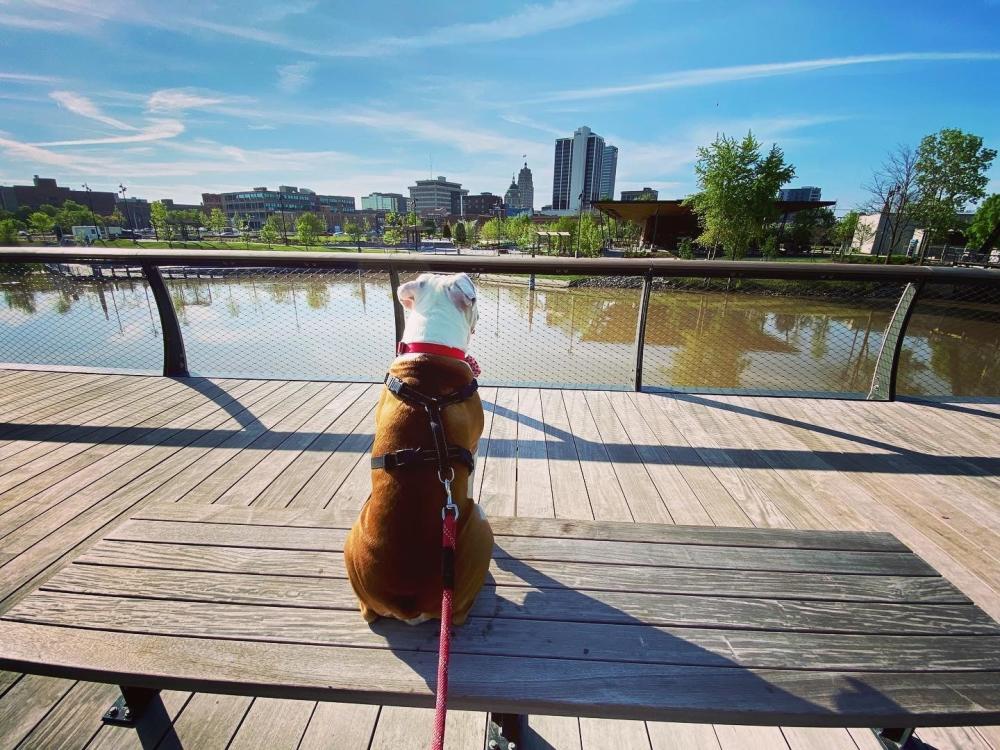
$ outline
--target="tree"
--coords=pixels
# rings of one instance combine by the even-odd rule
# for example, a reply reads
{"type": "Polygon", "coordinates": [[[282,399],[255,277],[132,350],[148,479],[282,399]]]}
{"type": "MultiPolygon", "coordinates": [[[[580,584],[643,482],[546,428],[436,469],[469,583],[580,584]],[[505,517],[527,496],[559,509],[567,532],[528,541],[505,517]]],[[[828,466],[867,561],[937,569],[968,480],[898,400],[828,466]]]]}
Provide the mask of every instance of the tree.
{"type": "Polygon", "coordinates": [[[54,218],[40,210],[31,214],[29,218],[29,225],[31,233],[44,236],[53,232],[55,225],[54,218]]]}
{"type": "Polygon", "coordinates": [[[72,200],[66,200],[54,215],[55,224],[59,226],[63,231],[68,233],[72,231],[73,226],[93,226],[96,218],[92,212],[87,207],[72,200]]]}
{"type": "Polygon", "coordinates": [[[908,145],[898,145],[895,150],[890,152],[881,166],[873,175],[869,183],[864,186],[870,197],[862,209],[867,213],[888,213],[886,236],[887,247],[886,263],[892,253],[892,249],[898,246],[905,234],[912,229],[915,211],[919,196],[917,181],[917,152],[908,145]]]}
{"type": "Polygon", "coordinates": [[[857,230],[860,214],[857,210],[853,210],[844,215],[834,226],[831,232],[831,237],[839,246],[839,251],[841,256],[844,254],[845,250],[851,247],[857,230]]]}
{"type": "MultiPolygon", "coordinates": [[[[208,228],[217,235],[223,233],[229,226],[228,220],[224,212],[219,208],[213,208],[208,218],[207,223],[208,228]]],[[[269,220],[274,217],[269,217],[268,222],[269,220]]]]}
{"type": "Polygon", "coordinates": [[[762,156],[760,144],[751,132],[740,141],[721,135],[709,146],[699,148],[696,169],[700,191],[686,200],[697,214],[702,233],[697,240],[702,245],[712,248],[722,247],[728,256],[735,259],[744,257],[749,247],[763,239],[767,226],[777,218],[776,199],[779,187],[795,177],[794,167],[785,163],[783,152],[774,144],[766,156],[762,156]]]}
{"type": "Polygon", "coordinates": [[[150,221],[152,225],[157,239],[166,240],[169,245],[174,235],[173,225],[169,222],[169,214],[165,205],[160,201],[156,201],[150,204],[150,221]]]}
{"type": "Polygon", "coordinates": [[[461,246],[465,245],[467,238],[466,228],[464,222],[460,222],[456,223],[453,235],[456,245],[461,246]]]}
{"type": "Polygon", "coordinates": [[[275,214],[268,217],[260,231],[260,239],[267,244],[270,250],[272,245],[277,242],[280,237],[280,229],[278,217],[275,214]]]}
{"type": "Polygon", "coordinates": [[[125,218],[121,211],[116,207],[112,213],[105,218],[106,225],[123,227],[126,222],[125,218]]]}
{"type": "Polygon", "coordinates": [[[801,251],[809,250],[814,244],[826,244],[829,240],[830,233],[835,223],[835,216],[829,208],[816,208],[796,212],[789,233],[790,238],[794,246],[801,251]]]}
{"type": "Polygon", "coordinates": [[[361,240],[364,236],[364,229],[358,222],[352,221],[347,221],[344,226],[344,230],[345,232],[357,246],[357,249],[360,253],[361,249],[360,244],[361,240]]]}
{"type": "Polygon", "coordinates": [[[296,231],[297,239],[302,245],[310,246],[314,244],[320,234],[324,233],[326,228],[324,222],[312,212],[305,212],[299,216],[296,225],[296,231]]]}
{"type": "Polygon", "coordinates": [[[0,220],[0,245],[18,245],[18,225],[16,220],[11,218],[0,220]]]}
{"type": "Polygon", "coordinates": [[[983,252],[988,252],[1000,239],[1000,193],[995,193],[984,200],[976,212],[970,225],[965,232],[969,244],[983,252]]]}
{"type": "Polygon", "coordinates": [[[448,223],[444,223],[442,230],[442,236],[445,238],[451,239],[453,235],[452,236],[452,231],[450,226],[448,223]]]}
{"type": "Polygon", "coordinates": [[[927,244],[936,237],[941,237],[956,226],[956,215],[970,203],[975,203],[985,197],[985,190],[989,180],[987,172],[997,152],[993,149],[985,148],[981,137],[955,129],[945,129],[923,138],[917,152],[916,175],[919,197],[916,213],[918,220],[931,232],[927,244]]]}

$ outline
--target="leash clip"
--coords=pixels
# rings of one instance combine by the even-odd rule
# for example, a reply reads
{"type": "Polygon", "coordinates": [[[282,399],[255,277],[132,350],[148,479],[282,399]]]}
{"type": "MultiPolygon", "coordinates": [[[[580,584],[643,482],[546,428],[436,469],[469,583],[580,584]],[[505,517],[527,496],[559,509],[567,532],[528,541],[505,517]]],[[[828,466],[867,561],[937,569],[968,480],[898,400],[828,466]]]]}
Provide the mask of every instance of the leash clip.
{"type": "Polygon", "coordinates": [[[440,477],[446,492],[446,502],[441,511],[442,516],[442,520],[445,520],[447,513],[451,512],[457,522],[459,515],[459,507],[454,502],[451,490],[451,481],[454,477],[454,471],[452,470],[451,478],[445,479],[440,477]]]}

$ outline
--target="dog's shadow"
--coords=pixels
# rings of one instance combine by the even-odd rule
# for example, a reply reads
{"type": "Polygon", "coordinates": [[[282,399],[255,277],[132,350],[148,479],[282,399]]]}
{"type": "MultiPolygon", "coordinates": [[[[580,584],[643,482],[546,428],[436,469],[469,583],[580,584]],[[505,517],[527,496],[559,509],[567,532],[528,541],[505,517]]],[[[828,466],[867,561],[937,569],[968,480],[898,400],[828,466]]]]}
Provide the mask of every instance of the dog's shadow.
{"type": "MultiPolygon", "coordinates": [[[[502,713],[610,716],[709,723],[749,723],[845,726],[835,717],[845,711],[855,716],[905,713],[896,703],[870,685],[851,679],[820,705],[802,697],[817,680],[804,670],[801,689],[794,693],[765,678],[768,668],[797,662],[777,647],[760,651],[746,647],[746,631],[734,632],[739,620],[726,624],[726,602],[747,600],[717,598],[717,613],[707,621],[682,602],[698,598],[703,609],[711,591],[697,597],[638,592],[615,580],[614,567],[636,570],[631,566],[611,566],[600,582],[585,575],[586,563],[528,563],[505,552],[500,542],[495,547],[490,572],[465,625],[452,628],[449,707],[502,713]]],[[[382,618],[371,627],[432,690],[436,687],[439,620],[413,626],[382,618]]],[[[665,590],[654,581],[663,568],[642,568],[651,581],[646,591],[665,590]]],[[[544,740],[528,730],[529,747],[546,747],[544,740]]]]}

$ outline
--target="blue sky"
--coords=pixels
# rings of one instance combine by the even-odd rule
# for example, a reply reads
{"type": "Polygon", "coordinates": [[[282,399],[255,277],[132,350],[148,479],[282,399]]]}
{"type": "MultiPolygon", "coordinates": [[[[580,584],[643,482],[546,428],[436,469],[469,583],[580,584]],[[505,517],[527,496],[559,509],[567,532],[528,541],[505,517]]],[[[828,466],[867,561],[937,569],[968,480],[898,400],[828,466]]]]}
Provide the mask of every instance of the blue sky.
{"type": "MultiPolygon", "coordinates": [[[[55,177],[64,184],[114,190],[123,181],[133,196],[198,201],[201,192],[290,183],[328,193],[360,196],[374,190],[401,192],[418,177],[443,174],[473,191],[503,192],[525,153],[534,173],[536,208],[550,201],[553,138],[585,124],[620,148],[617,190],[653,186],[665,197],[682,197],[693,191],[695,149],[721,133],[740,135],[751,129],[766,143],[777,142],[797,169],[795,184],[818,185],[845,210],[864,198],[862,186],[890,148],[947,126],[981,134],[992,147],[1000,147],[1000,0],[841,2],[697,0],[571,0],[475,3],[357,3],[290,0],[268,2],[101,0],[0,0],[0,184],[29,182],[34,173],[55,177]]],[[[1000,167],[993,167],[991,190],[1000,190],[1000,167]]]]}

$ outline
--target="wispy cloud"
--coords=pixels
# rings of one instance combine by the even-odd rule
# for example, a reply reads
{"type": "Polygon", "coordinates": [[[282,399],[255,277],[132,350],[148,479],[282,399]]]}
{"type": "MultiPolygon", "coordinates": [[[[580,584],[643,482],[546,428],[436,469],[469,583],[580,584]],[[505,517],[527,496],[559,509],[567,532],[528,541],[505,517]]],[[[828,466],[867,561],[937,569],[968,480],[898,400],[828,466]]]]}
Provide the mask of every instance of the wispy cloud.
{"type": "Polygon", "coordinates": [[[785,62],[696,69],[673,72],[629,84],[557,91],[550,92],[537,101],[566,101],[645,93],[670,89],[704,86],[736,81],[791,75],[841,67],[908,62],[989,61],[1000,60],[1000,52],[911,52],[847,56],[785,62]]]}
{"type": "Polygon", "coordinates": [[[316,62],[303,61],[295,63],[278,66],[277,70],[278,78],[278,88],[288,94],[297,93],[311,82],[312,74],[316,67],[316,62]]]}
{"type": "Polygon", "coordinates": [[[179,112],[184,110],[201,108],[219,104],[228,101],[226,97],[210,93],[204,93],[193,89],[181,88],[156,90],[147,98],[146,109],[151,112],[179,112]]]}
{"type": "Polygon", "coordinates": [[[0,72],[0,81],[4,81],[18,83],[44,83],[51,84],[59,81],[60,79],[54,76],[7,72],[0,72]]]}
{"type": "Polygon", "coordinates": [[[85,96],[69,91],[52,91],[49,96],[66,110],[78,115],[121,130],[136,130],[135,127],[118,119],[105,114],[100,109],[95,103],[85,96]]]}
{"type": "Polygon", "coordinates": [[[87,139],[81,139],[54,141],[35,144],[37,146],[49,147],[82,146],[135,143],[158,141],[173,138],[184,132],[184,125],[178,120],[156,120],[146,127],[130,135],[113,136],[87,139]]]}

